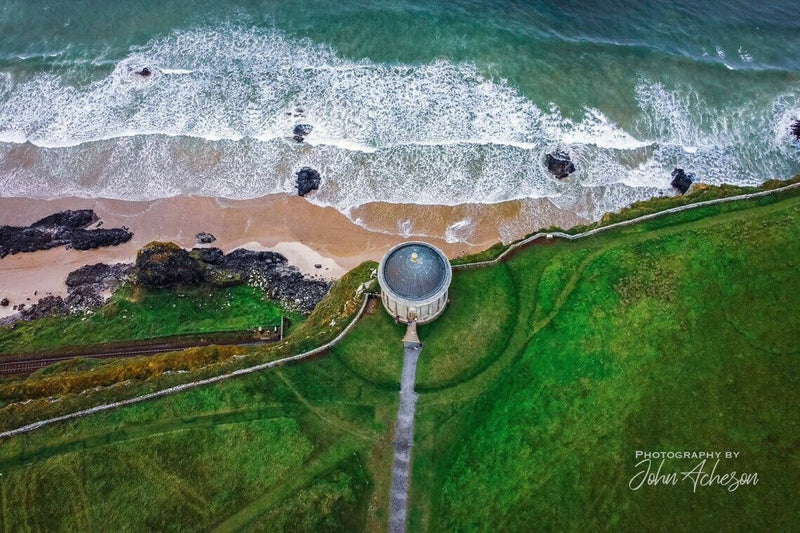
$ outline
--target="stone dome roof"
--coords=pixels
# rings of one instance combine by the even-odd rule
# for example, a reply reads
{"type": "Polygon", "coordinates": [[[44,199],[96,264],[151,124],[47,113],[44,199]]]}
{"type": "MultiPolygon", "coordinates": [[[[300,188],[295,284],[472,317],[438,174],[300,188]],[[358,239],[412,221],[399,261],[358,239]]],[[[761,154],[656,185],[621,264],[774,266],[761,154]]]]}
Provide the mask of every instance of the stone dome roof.
{"type": "Polygon", "coordinates": [[[380,275],[381,285],[389,289],[399,297],[409,300],[424,300],[436,294],[449,283],[451,275],[451,267],[443,253],[436,248],[428,244],[419,242],[407,242],[399,245],[392,249],[384,258],[381,264],[380,275]]]}

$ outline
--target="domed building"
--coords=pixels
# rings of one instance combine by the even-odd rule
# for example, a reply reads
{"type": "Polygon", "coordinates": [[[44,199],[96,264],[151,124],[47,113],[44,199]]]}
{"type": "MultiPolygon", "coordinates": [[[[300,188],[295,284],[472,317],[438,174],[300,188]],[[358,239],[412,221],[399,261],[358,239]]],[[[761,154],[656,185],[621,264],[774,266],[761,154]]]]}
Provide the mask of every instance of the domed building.
{"type": "Polygon", "coordinates": [[[413,241],[399,244],[390,250],[380,263],[378,270],[378,279],[382,292],[382,302],[388,313],[399,322],[424,324],[437,318],[443,311],[447,303],[448,291],[452,278],[452,268],[444,254],[437,248],[427,243],[413,241]]]}

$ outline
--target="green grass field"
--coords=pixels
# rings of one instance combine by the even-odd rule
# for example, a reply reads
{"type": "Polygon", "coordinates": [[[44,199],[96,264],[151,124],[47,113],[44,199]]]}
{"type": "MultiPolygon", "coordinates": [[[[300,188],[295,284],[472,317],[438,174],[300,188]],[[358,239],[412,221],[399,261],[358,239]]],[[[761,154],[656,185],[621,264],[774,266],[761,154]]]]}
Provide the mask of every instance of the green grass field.
{"type": "MultiPolygon", "coordinates": [[[[418,368],[418,402],[408,527],[412,531],[532,531],[553,530],[794,531],[800,522],[800,347],[800,193],[786,195],[698,209],[578,241],[531,246],[492,268],[455,271],[449,307],[439,320],[419,330],[425,345],[418,368]],[[740,457],[721,461],[718,472],[757,472],[760,483],[730,492],[724,487],[653,486],[630,490],[636,451],[737,451],[740,457]]],[[[403,330],[378,308],[326,357],[42,429],[0,442],[0,511],[4,531],[66,529],[157,530],[386,531],[388,495],[403,330]]],[[[664,464],[668,472],[691,469],[697,461],[674,459],[664,464]]],[[[302,323],[301,340],[328,323],[302,323]]]]}
{"type": "MultiPolygon", "coordinates": [[[[142,289],[129,284],[114,293],[110,301],[96,312],[65,317],[47,317],[34,321],[18,324],[13,328],[0,328],[0,355],[26,353],[63,348],[77,347],[114,341],[129,341],[192,333],[203,333],[252,329],[262,326],[278,325],[284,312],[278,304],[266,299],[262,290],[244,285],[228,287],[203,286],[180,289],[142,289]]],[[[299,320],[299,316],[292,314],[293,320],[299,320]]]]}

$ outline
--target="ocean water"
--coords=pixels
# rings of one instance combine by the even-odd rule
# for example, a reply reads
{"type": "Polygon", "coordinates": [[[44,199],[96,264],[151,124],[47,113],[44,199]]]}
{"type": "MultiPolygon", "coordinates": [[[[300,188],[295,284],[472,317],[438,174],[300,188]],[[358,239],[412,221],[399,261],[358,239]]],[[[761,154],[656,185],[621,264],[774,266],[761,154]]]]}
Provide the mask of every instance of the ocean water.
{"type": "MultiPolygon", "coordinates": [[[[348,212],[368,202],[451,205],[540,198],[589,218],[654,195],[670,194],[670,171],[680,165],[703,183],[755,184],[800,173],[800,144],[789,136],[789,125],[800,116],[800,1],[784,0],[764,2],[693,0],[518,2],[393,1],[191,2],[141,0],[124,2],[2,0],[0,16],[0,195],[51,198],[68,196],[152,199],[184,194],[238,198],[293,192],[294,172],[306,165],[321,171],[323,186],[308,201],[348,212]],[[578,171],[561,182],[547,172],[543,156],[557,147],[570,153],[578,171]],[[292,127],[300,122],[314,125],[304,144],[292,140],[292,127]],[[134,73],[146,66],[154,73],[147,79],[134,73]]],[[[458,221],[445,237],[456,241],[466,228],[458,221]]]]}

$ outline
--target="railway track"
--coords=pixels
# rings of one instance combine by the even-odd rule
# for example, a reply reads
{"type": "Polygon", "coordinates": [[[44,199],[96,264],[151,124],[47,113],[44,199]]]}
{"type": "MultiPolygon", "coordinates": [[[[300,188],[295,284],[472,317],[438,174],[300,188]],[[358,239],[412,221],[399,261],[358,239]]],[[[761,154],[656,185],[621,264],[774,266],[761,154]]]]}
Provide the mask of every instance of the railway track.
{"type": "Polygon", "coordinates": [[[125,358],[159,354],[188,348],[213,345],[250,345],[274,342],[277,338],[259,339],[254,339],[246,341],[226,339],[222,340],[209,337],[192,342],[187,341],[153,344],[142,344],[119,347],[100,349],[93,351],[62,353],[5,358],[0,361],[0,376],[24,375],[32,373],[40,369],[56,363],[73,359],[78,357],[99,359],[112,358],[125,358]]]}

